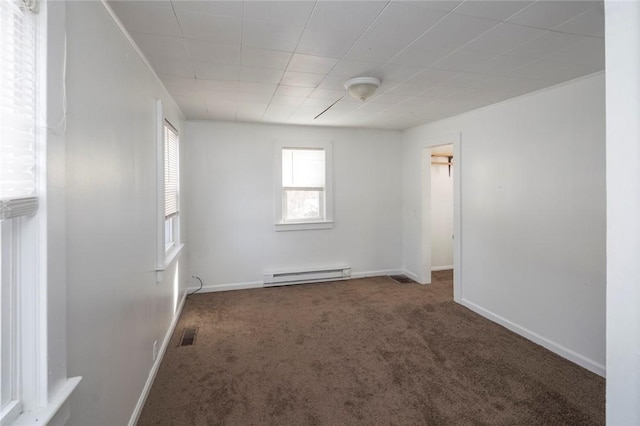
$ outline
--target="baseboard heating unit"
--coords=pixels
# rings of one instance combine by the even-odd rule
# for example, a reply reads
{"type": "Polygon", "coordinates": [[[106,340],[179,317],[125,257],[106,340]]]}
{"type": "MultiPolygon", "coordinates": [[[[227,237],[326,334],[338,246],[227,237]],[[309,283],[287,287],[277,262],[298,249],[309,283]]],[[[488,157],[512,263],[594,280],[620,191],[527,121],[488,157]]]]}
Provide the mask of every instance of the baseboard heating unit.
{"type": "Polygon", "coordinates": [[[351,275],[351,267],[337,267],[335,268],[311,269],[282,271],[278,272],[268,272],[263,274],[263,287],[278,286],[326,281],[348,279],[351,275]]]}

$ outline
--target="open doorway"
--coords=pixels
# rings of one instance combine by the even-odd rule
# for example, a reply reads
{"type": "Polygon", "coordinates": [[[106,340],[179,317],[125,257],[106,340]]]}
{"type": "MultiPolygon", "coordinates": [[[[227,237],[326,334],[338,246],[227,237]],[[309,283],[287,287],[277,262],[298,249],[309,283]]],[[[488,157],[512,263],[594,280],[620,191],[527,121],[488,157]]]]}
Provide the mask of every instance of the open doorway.
{"type": "Polygon", "coordinates": [[[431,213],[430,217],[431,235],[431,272],[453,270],[453,204],[453,178],[452,174],[453,158],[453,144],[431,148],[430,152],[431,168],[430,176],[431,196],[431,213]]]}
{"type": "MultiPolygon", "coordinates": [[[[462,271],[461,196],[461,133],[455,133],[428,139],[423,146],[421,162],[421,208],[420,223],[421,231],[419,235],[420,245],[419,269],[416,275],[417,281],[424,284],[431,283],[432,265],[435,270],[443,268],[453,269],[453,293],[454,301],[460,303],[462,299],[462,271]],[[452,222],[451,227],[442,227],[436,224],[437,230],[431,228],[433,215],[438,213],[431,210],[434,206],[432,199],[432,168],[439,172],[444,173],[451,185],[451,193],[452,204],[449,208],[452,213],[452,222]],[[444,243],[449,242],[451,249],[443,244],[443,251],[448,251],[450,257],[440,257],[441,251],[432,246],[435,241],[431,234],[435,231],[442,235],[439,241],[444,243]],[[432,157],[432,153],[443,152],[450,155],[445,158],[437,157],[432,157]],[[435,162],[452,163],[450,164],[431,164],[435,162]],[[433,253],[436,249],[439,253],[433,253]]],[[[439,190],[433,195],[438,198],[439,190]]],[[[438,241],[434,243],[438,245],[438,241]]]]}

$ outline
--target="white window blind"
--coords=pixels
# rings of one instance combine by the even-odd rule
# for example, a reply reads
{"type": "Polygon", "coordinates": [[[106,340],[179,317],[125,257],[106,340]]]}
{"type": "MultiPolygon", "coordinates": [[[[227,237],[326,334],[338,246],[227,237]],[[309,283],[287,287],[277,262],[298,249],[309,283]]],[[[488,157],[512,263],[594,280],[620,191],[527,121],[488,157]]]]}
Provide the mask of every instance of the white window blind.
{"type": "Polygon", "coordinates": [[[174,127],[165,120],[164,127],[164,177],[165,199],[165,219],[178,213],[179,209],[178,196],[179,187],[178,150],[178,134],[174,127]]]}
{"type": "Polygon", "coordinates": [[[3,0],[0,5],[0,220],[33,213],[37,210],[35,163],[36,74],[35,69],[35,20],[30,10],[35,7],[35,1],[3,0]]]}
{"type": "Polygon", "coordinates": [[[325,216],[325,149],[313,149],[283,148],[282,153],[282,200],[283,222],[323,220],[325,216]]]}

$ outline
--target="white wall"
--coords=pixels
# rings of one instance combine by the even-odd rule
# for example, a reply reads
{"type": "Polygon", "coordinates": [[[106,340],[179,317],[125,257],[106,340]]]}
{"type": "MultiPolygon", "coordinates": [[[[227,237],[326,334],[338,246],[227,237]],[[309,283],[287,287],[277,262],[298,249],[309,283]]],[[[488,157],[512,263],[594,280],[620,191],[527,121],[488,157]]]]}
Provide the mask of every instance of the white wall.
{"type": "MultiPolygon", "coordinates": [[[[453,174],[450,175],[448,166],[444,165],[436,165],[432,164],[431,167],[431,235],[431,270],[440,270],[453,267],[453,208],[454,204],[453,199],[453,174]]],[[[447,158],[434,157],[432,161],[441,162],[447,162],[447,158]]]]}
{"type": "MultiPolygon", "coordinates": [[[[101,2],[68,2],[66,20],[68,46],[67,83],[68,108],[66,142],[66,247],[68,322],[68,368],[70,376],[81,375],[83,379],[71,398],[71,425],[124,425],[128,423],[145,384],[152,364],[152,347],[155,340],[161,343],[173,319],[175,294],[174,281],[175,265],[166,273],[164,281],[156,284],[154,268],[156,263],[156,98],[163,99],[167,115],[180,130],[183,119],[180,112],[136,53],[101,2]]],[[[182,266],[179,287],[186,287],[185,270],[182,266]]]]}
{"type": "Polygon", "coordinates": [[[394,131],[364,130],[257,124],[188,122],[186,128],[188,211],[190,273],[201,277],[207,286],[247,283],[252,287],[261,281],[264,271],[304,267],[318,267],[348,264],[356,275],[388,270],[398,271],[401,266],[401,235],[402,225],[401,208],[400,133],[394,131]],[[334,198],[334,224],[334,229],[279,232],[274,232],[274,141],[293,143],[299,140],[324,142],[333,140],[334,198]]]}
{"type": "Polygon", "coordinates": [[[605,354],[605,164],[604,75],[597,74],[528,95],[410,130],[403,135],[404,259],[406,269],[415,271],[420,265],[419,241],[420,229],[413,216],[420,216],[420,158],[426,139],[461,131],[461,245],[462,303],[598,373],[604,374],[605,354]]]}
{"type": "Polygon", "coordinates": [[[635,425],[640,424],[640,332],[640,261],[640,150],[640,53],[640,2],[606,1],[605,6],[606,47],[607,173],[607,405],[607,423],[611,425],[635,425]]]}

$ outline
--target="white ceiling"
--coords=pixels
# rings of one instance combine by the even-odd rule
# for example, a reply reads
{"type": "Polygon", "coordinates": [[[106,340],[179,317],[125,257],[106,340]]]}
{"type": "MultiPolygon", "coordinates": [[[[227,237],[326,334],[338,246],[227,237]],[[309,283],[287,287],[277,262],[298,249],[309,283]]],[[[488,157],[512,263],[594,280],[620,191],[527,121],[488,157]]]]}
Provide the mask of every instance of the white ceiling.
{"type": "Polygon", "coordinates": [[[604,69],[604,21],[602,1],[324,1],[110,1],[111,5],[189,120],[221,120],[403,129],[451,116],[604,69]],[[347,96],[315,121],[315,116],[345,93],[343,83],[355,76],[375,76],[383,81],[376,95],[364,103],[347,96]]]}

